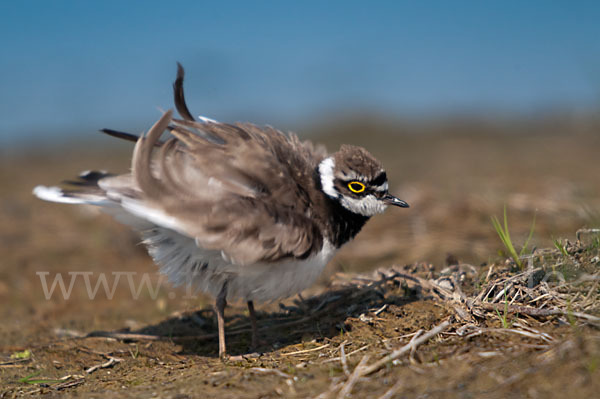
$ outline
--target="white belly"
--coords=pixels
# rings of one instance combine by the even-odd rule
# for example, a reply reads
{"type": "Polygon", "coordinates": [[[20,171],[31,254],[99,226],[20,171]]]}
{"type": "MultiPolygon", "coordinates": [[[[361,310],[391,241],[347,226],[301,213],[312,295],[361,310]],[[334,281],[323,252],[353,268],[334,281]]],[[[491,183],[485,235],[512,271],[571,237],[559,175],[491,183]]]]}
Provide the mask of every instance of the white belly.
{"type": "Polygon", "coordinates": [[[291,296],[300,292],[313,284],[334,254],[336,249],[326,240],[322,250],[315,255],[303,260],[293,260],[277,263],[261,263],[249,265],[233,265],[224,259],[220,251],[203,249],[197,246],[194,240],[168,229],[162,228],[154,228],[143,233],[144,241],[152,258],[160,267],[161,272],[166,275],[174,285],[191,285],[194,289],[217,296],[225,283],[227,283],[227,299],[239,299],[263,302],[291,296]]]}

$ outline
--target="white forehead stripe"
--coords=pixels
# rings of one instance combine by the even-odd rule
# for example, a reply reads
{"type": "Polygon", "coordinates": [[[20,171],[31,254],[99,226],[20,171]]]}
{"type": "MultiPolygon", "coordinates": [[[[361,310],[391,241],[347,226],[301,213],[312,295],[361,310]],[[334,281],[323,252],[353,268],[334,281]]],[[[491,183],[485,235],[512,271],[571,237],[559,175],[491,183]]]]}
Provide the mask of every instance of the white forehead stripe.
{"type": "Polygon", "coordinates": [[[360,177],[357,173],[353,171],[349,171],[348,173],[342,172],[342,176],[344,180],[364,180],[364,178],[360,177]]]}
{"type": "Polygon", "coordinates": [[[339,195],[334,186],[334,171],[335,163],[333,157],[329,157],[320,162],[318,169],[320,176],[322,189],[326,194],[336,199],[339,195]]]}
{"type": "Polygon", "coordinates": [[[383,185],[373,187],[374,190],[378,192],[387,192],[389,188],[387,182],[386,182],[382,184],[383,185]]]}

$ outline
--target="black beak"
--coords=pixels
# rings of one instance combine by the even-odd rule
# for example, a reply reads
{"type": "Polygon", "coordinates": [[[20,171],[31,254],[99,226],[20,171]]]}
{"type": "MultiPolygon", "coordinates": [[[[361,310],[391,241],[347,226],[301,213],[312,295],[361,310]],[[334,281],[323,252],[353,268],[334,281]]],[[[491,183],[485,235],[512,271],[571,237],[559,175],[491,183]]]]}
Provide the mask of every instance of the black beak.
{"type": "Polygon", "coordinates": [[[383,198],[383,202],[388,205],[392,205],[397,206],[404,208],[408,208],[410,206],[406,202],[400,199],[389,194],[386,194],[383,198]]]}

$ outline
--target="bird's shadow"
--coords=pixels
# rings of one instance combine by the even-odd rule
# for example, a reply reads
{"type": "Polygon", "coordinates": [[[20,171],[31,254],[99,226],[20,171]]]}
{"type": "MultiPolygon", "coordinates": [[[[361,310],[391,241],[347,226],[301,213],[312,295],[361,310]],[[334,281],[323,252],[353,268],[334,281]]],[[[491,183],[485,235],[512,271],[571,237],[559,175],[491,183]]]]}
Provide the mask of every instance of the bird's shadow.
{"type": "MultiPolygon", "coordinates": [[[[229,355],[242,355],[251,352],[266,353],[282,347],[314,339],[319,340],[329,338],[352,329],[346,319],[368,315],[386,304],[400,306],[419,299],[421,293],[402,285],[399,280],[383,277],[364,284],[356,283],[330,288],[319,294],[303,299],[294,299],[289,305],[279,304],[279,310],[270,304],[265,310],[257,309],[259,336],[261,343],[258,348],[250,348],[251,338],[250,320],[246,311],[242,307],[226,308],[226,341],[229,355]]],[[[181,354],[192,354],[210,357],[218,357],[218,344],[216,319],[211,307],[196,311],[188,312],[175,317],[171,317],[160,322],[137,330],[132,333],[149,335],[174,342],[182,347],[181,354]]]]}

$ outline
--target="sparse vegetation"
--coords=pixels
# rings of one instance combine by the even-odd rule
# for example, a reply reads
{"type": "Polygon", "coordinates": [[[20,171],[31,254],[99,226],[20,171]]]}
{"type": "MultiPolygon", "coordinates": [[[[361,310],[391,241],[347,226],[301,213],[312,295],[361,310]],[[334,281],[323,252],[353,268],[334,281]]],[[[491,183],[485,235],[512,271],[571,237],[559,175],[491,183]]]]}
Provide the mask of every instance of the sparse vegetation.
{"type": "Polygon", "coordinates": [[[558,239],[554,239],[553,241],[555,248],[559,250],[559,251],[563,256],[568,258],[569,255],[566,249],[566,247],[562,240],[558,239]]]}
{"type": "Polygon", "coordinates": [[[11,359],[28,359],[30,358],[32,354],[30,350],[28,349],[25,350],[12,353],[10,356],[11,359]]]}
{"type": "Polygon", "coordinates": [[[531,225],[529,234],[525,242],[522,247],[521,251],[517,253],[509,232],[507,213],[506,205],[505,204],[503,214],[503,223],[502,225],[496,216],[492,216],[492,223],[497,234],[508,252],[509,255],[513,260],[519,269],[523,269],[523,263],[521,258],[526,251],[530,240],[532,237],[535,227],[535,213],[531,225]]]}
{"type": "Polygon", "coordinates": [[[499,310],[497,308],[495,309],[496,313],[502,324],[502,327],[506,329],[511,327],[512,323],[508,321],[508,314],[509,314],[508,310],[507,289],[505,285],[504,290],[504,310],[503,314],[500,314],[499,310]]]}
{"type": "Polygon", "coordinates": [[[25,384],[48,384],[57,383],[61,381],[56,379],[52,379],[34,378],[41,374],[41,372],[36,372],[29,375],[18,380],[18,382],[25,384]]]}

